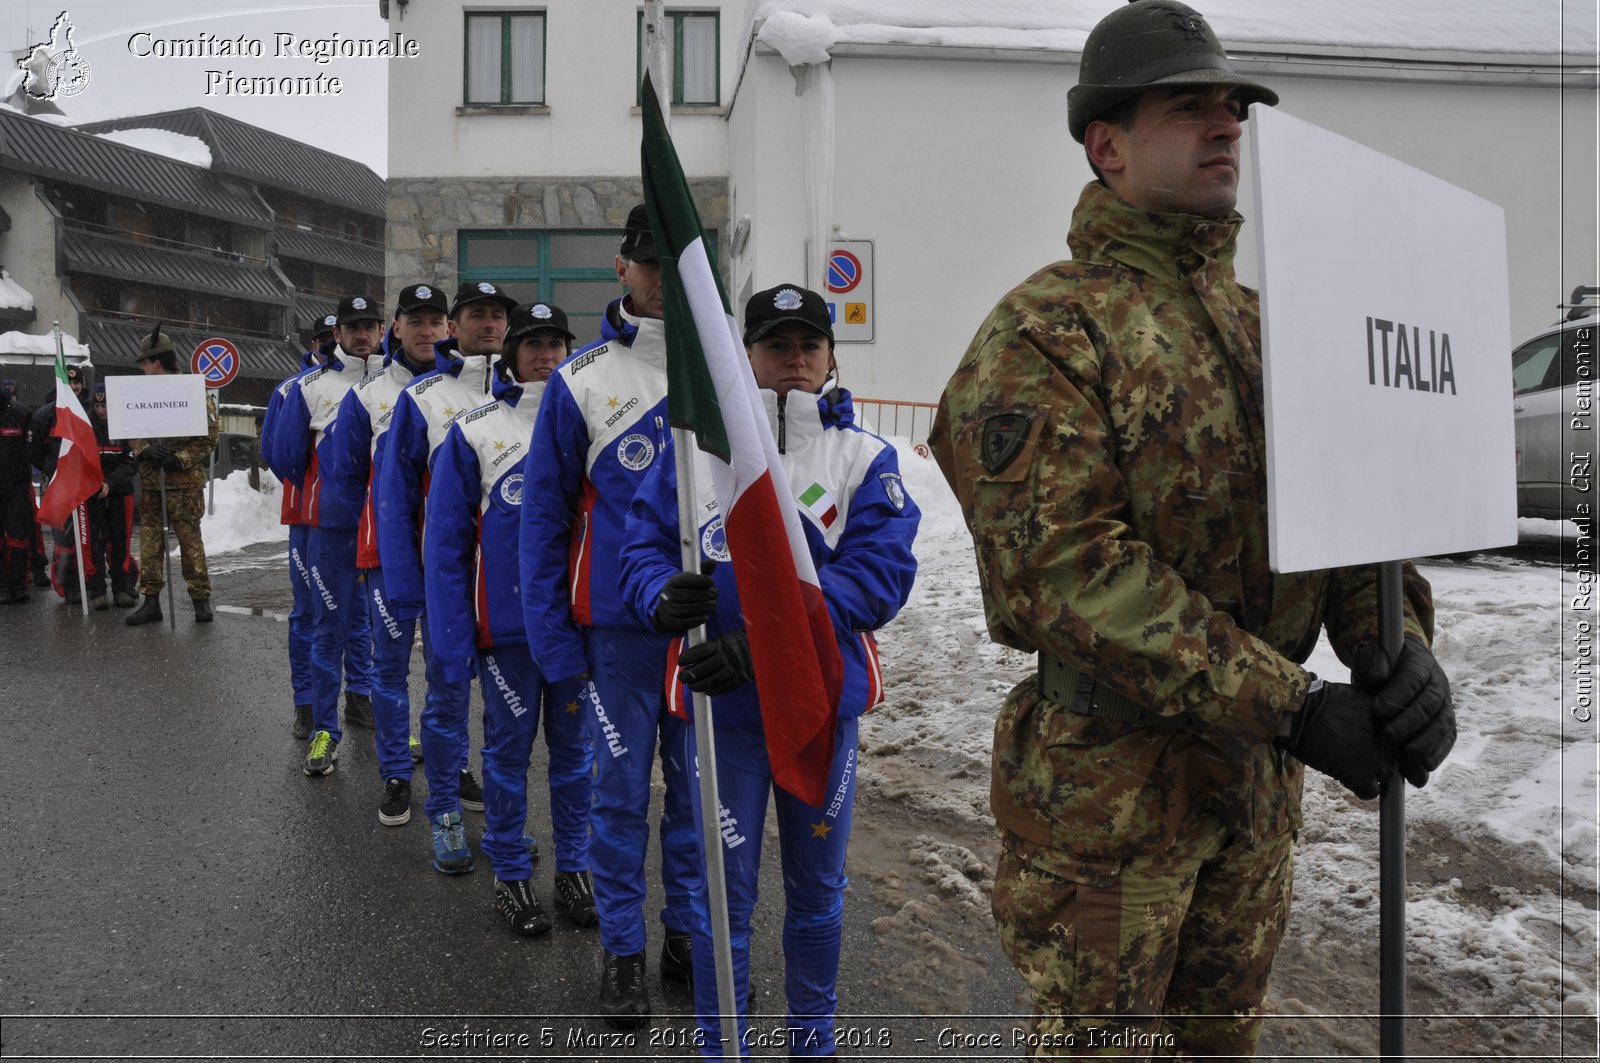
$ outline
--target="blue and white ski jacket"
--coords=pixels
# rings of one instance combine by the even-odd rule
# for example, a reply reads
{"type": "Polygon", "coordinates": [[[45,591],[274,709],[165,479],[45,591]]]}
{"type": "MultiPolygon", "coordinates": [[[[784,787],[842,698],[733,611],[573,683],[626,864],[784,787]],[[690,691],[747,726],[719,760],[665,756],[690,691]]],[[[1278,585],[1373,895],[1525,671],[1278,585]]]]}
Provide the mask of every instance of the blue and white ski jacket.
{"type": "Polygon", "coordinates": [[[330,442],[332,459],[325,473],[326,497],[343,512],[352,506],[359,512],[357,546],[357,569],[372,569],[380,566],[373,501],[374,457],[380,442],[389,427],[400,392],[416,377],[401,353],[391,330],[384,340],[385,357],[380,368],[366,376],[344,396],[330,442]]]}
{"type": "Polygon", "coordinates": [[[524,499],[520,542],[523,609],[530,648],[544,676],[553,682],[589,671],[581,627],[639,628],[638,619],[621,597],[619,560],[627,508],[649,468],[672,460],[666,414],[665,340],[662,321],[629,316],[616,301],[603,319],[601,339],[573,355],[550,375],[524,468],[524,499]]]}
{"type": "Polygon", "coordinates": [[[403,620],[421,617],[426,603],[422,568],[422,539],[432,457],[457,416],[484,404],[492,395],[490,388],[490,360],[482,356],[464,357],[457,352],[454,338],[436,344],[436,367],[410,381],[398,395],[389,427],[374,458],[374,497],[378,550],[383,560],[384,576],[395,618],[403,620]]]}
{"type": "Polygon", "coordinates": [[[264,459],[280,480],[300,487],[303,522],[310,525],[333,528],[355,528],[358,512],[324,511],[323,479],[321,469],[331,456],[324,450],[329,430],[344,396],[366,373],[366,360],[346,353],[332,342],[322,348],[323,364],[309,369],[295,377],[278,411],[264,459]]]}
{"type": "Polygon", "coordinates": [[[447,681],[462,682],[476,673],[476,651],[526,642],[520,591],[518,545],[524,485],[523,467],[545,383],[518,384],[501,373],[494,373],[494,401],[456,418],[433,458],[427,508],[427,526],[423,552],[428,625],[433,651],[447,681]]]}
{"type": "MultiPolygon", "coordinates": [[[[761,392],[843,659],[845,679],[837,712],[842,719],[858,716],[882,701],[882,682],[874,631],[891,621],[909,598],[917,568],[912,549],[921,513],[904,489],[894,447],[855,424],[850,394],[828,383],[821,395],[792,390],[782,400],[770,389],[761,392]]],[[[681,570],[677,512],[676,469],[670,461],[651,471],[630,506],[621,561],[625,597],[643,623],[652,618],[665,580],[681,570]]],[[[730,558],[707,458],[698,449],[693,453],[701,561],[727,562],[730,558]]],[[[720,593],[706,636],[745,628],[732,564],[718,564],[711,573],[720,593]]],[[[717,722],[739,727],[760,728],[760,708],[753,682],[714,700],[717,722]]],[[[671,704],[680,714],[688,694],[674,684],[671,704]]],[[[680,644],[675,642],[668,657],[674,661],[680,644]]]]}
{"type": "MultiPolygon", "coordinates": [[[[300,375],[317,365],[314,350],[309,349],[301,354],[301,369],[274,386],[259,434],[259,452],[265,462],[269,450],[276,442],[277,417],[287,396],[300,375]]],[[[302,495],[299,486],[287,481],[281,481],[281,496],[280,523],[286,525],[303,525],[305,521],[302,512],[302,495]]]]}

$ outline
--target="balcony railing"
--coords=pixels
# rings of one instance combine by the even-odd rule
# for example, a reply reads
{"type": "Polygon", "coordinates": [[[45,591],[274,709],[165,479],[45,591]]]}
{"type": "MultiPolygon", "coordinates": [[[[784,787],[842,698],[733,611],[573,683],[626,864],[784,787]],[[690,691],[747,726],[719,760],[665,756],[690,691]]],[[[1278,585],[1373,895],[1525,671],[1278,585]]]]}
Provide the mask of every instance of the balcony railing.
{"type": "Polygon", "coordinates": [[[101,224],[74,219],[64,219],[62,223],[64,228],[98,235],[102,235],[141,244],[221,259],[227,261],[259,267],[265,267],[270,263],[268,259],[212,246],[199,245],[152,235],[135,233],[101,224]]]}

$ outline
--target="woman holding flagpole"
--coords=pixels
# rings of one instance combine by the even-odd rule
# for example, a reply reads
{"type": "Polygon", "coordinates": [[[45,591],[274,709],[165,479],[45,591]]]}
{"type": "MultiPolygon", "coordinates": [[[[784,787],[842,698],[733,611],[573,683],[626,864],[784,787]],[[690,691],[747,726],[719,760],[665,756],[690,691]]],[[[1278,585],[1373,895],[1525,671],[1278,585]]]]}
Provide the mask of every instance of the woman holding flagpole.
{"type": "Polygon", "coordinates": [[[746,305],[744,343],[790,485],[845,667],[831,765],[821,805],[809,804],[775,786],[743,615],[758,604],[759,588],[736,590],[723,527],[707,467],[695,470],[702,572],[680,572],[675,469],[662,462],[647,476],[630,509],[622,558],[623,594],[642,618],[663,633],[679,635],[706,624],[706,642],[688,649],[674,642],[667,662],[672,710],[689,715],[684,686],[714,698],[720,833],[726,870],[729,927],[736,1000],[733,1008],[719,1008],[706,885],[692,894],[694,987],[703,1054],[722,1057],[719,1013],[730,1010],[739,1015],[740,1057],[748,1058],[751,1048],[747,1015],[750,935],[769,794],[776,806],[785,888],[784,949],[790,1055],[797,1057],[832,1057],[847,850],[855,785],[858,717],[883,699],[874,631],[894,618],[910,593],[917,565],[911,549],[921,515],[901,483],[895,449],[855,424],[850,394],[836,385],[831,322],[822,296],[795,285],[783,285],[754,295],[746,305]]]}

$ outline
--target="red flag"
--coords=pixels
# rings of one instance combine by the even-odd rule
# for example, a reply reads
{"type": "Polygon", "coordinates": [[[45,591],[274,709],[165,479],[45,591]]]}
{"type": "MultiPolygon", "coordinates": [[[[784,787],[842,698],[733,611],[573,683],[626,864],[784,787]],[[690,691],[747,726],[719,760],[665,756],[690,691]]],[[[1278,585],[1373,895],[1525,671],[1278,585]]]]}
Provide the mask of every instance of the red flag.
{"type": "Polygon", "coordinates": [[[673,426],[694,430],[698,447],[708,454],[744,616],[774,783],[811,805],[824,803],[844,670],[833,627],[790,489],[727,299],[710,261],[698,215],[652,88],[646,80],[644,108],[644,189],[661,264],[668,359],[668,413],[673,426]]]}
{"type": "Polygon", "coordinates": [[[38,521],[52,527],[62,527],[77,507],[98,491],[103,481],[96,437],[79,401],[69,385],[64,358],[58,336],[58,347],[55,367],[56,383],[56,417],[50,434],[61,441],[54,472],[39,505],[38,521]]]}

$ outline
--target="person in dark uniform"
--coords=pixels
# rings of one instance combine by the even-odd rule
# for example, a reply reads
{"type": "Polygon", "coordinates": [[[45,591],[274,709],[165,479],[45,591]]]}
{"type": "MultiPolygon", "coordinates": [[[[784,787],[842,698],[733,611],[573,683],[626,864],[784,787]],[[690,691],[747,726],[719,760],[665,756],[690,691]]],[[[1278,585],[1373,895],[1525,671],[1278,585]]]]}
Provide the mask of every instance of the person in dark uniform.
{"type": "Polygon", "coordinates": [[[28,455],[29,408],[15,399],[15,389],[0,386],[0,604],[17,604],[29,601],[28,581],[33,560],[34,533],[31,467],[28,455]]]}
{"type": "MultiPolygon", "coordinates": [[[[56,421],[57,409],[53,394],[35,410],[29,423],[28,438],[28,454],[31,465],[41,471],[41,485],[53,477],[62,441],[52,434],[56,421]]],[[[79,604],[79,597],[73,524],[69,519],[68,524],[51,529],[53,546],[49,561],[49,582],[69,605],[79,604]]],[[[84,367],[70,365],[65,368],[68,384],[81,405],[84,401],[87,382],[84,367]]],[[[44,541],[40,538],[37,543],[42,555],[44,541]]]]}
{"type": "Polygon", "coordinates": [[[96,382],[88,410],[90,423],[96,435],[103,479],[100,489],[85,503],[89,516],[90,546],[85,575],[90,607],[102,611],[113,602],[119,609],[137,605],[138,568],[131,551],[131,533],[134,522],[134,491],[137,475],[137,467],[128,442],[110,440],[107,418],[107,400],[105,384],[96,382]],[[108,576],[111,599],[107,597],[108,576]]]}

